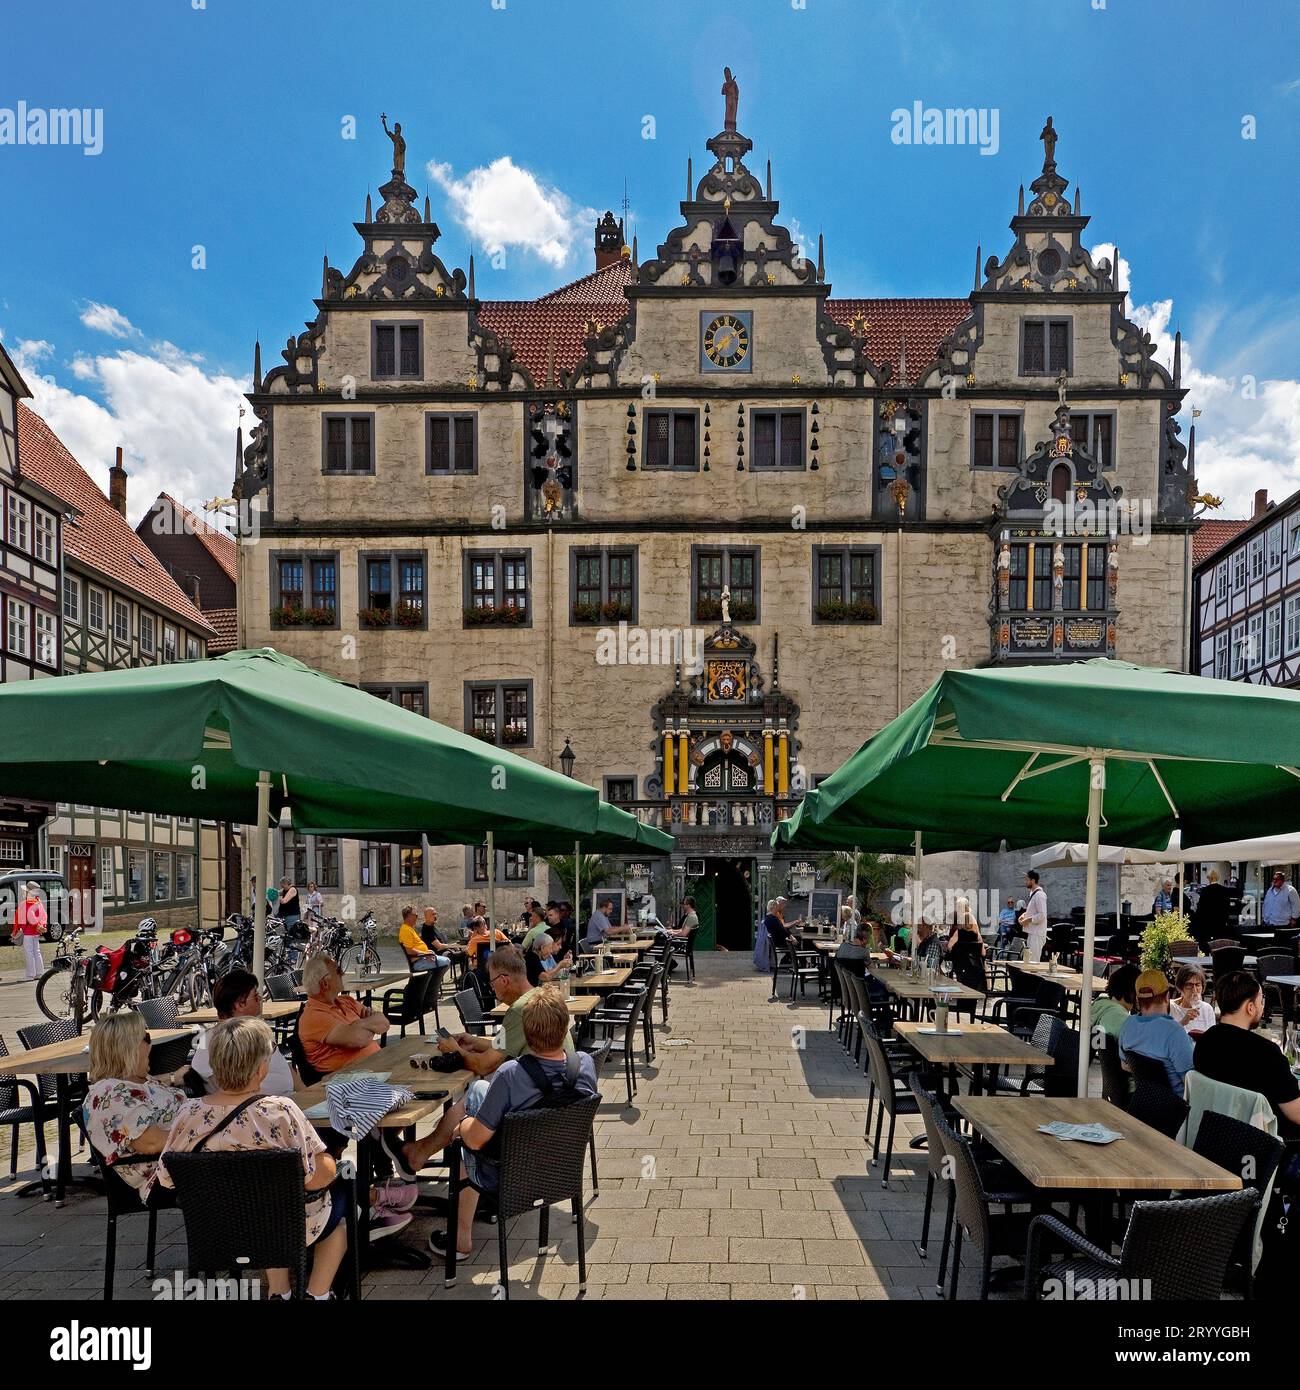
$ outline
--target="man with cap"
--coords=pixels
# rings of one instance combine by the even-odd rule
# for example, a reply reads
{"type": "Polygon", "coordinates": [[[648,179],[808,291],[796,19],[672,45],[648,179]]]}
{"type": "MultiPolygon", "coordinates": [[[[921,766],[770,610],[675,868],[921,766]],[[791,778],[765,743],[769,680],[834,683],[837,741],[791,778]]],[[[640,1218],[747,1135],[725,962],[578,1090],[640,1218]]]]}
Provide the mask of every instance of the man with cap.
{"type": "Polygon", "coordinates": [[[1163,1064],[1172,1090],[1181,1098],[1183,1094],[1185,1076],[1193,1067],[1193,1045],[1186,1032],[1170,1015],[1168,996],[1169,982],[1161,970],[1145,970],[1137,977],[1134,992],[1138,1009],[1124,1024],[1119,1037],[1120,1058],[1127,1068],[1127,1056],[1135,1053],[1163,1064]]]}
{"type": "Polygon", "coordinates": [[[17,944],[19,937],[23,940],[25,959],[25,978],[30,981],[36,980],[42,975],[44,968],[40,947],[41,936],[47,925],[47,915],[39,896],[39,886],[34,880],[26,884],[24,900],[19,903],[11,937],[13,944],[17,944]]]}

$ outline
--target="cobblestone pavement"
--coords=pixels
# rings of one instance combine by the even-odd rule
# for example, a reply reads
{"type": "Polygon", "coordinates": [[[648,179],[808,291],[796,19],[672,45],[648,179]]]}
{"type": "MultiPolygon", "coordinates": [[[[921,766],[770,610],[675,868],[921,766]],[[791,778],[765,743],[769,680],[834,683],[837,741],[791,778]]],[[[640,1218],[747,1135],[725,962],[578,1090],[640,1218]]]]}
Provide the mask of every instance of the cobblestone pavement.
{"type": "MultiPolygon", "coordinates": [[[[601,1192],[588,1205],[588,1298],[717,1299],[935,1298],[937,1238],[926,1261],[918,1253],[924,1186],[924,1154],[906,1147],[921,1121],[900,1117],[889,1191],[866,1165],[863,1129],[867,1091],[866,1079],[827,1029],[827,1006],[816,1002],[768,1003],[769,979],[754,972],[747,956],[700,955],[695,984],[673,983],[667,1031],[657,1026],[657,1059],[638,1068],[639,1092],[629,1108],[619,1064],[607,1065],[601,1084],[605,1100],[596,1123],[601,1192]]],[[[0,1297],[100,1296],[105,1222],[102,1200],[83,1188],[60,1211],[36,1198],[16,1199],[0,1187],[0,1297]]],[[[514,1221],[509,1240],[511,1297],[572,1298],[578,1294],[574,1225],[563,1206],[551,1216],[552,1248],[539,1257],[533,1214],[514,1221]]],[[[490,1299],[499,1276],[496,1228],[484,1222],[476,1226],[476,1250],[452,1291],[444,1288],[440,1269],[375,1268],[363,1280],[365,1298],[490,1299]]],[[[117,1297],[149,1298],[152,1290],[141,1268],[146,1222],[127,1219],[119,1227],[117,1297]]],[[[160,1215],[158,1274],[184,1267],[185,1246],[178,1214],[160,1215]]],[[[423,1248],[435,1217],[424,1214],[394,1240],[423,1248]]]]}

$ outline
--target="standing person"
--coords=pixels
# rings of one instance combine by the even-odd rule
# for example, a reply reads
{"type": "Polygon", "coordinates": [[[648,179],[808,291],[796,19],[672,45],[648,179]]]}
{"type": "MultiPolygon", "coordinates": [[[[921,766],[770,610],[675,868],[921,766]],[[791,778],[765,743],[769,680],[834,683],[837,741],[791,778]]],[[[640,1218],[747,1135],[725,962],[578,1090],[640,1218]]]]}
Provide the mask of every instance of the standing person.
{"type": "Polygon", "coordinates": [[[947,950],[952,962],[954,977],[961,983],[982,993],[988,992],[983,959],[988,952],[968,899],[963,896],[956,899],[954,922],[947,944],[947,950]]]}
{"type": "Polygon", "coordinates": [[[1048,919],[1048,907],[1046,895],[1040,884],[1040,875],[1035,869],[1028,869],[1025,875],[1025,885],[1029,892],[1026,908],[1019,918],[1019,925],[1024,929],[1027,940],[1024,960],[1034,962],[1041,961],[1043,948],[1046,940],[1048,919]]]}
{"type": "Polygon", "coordinates": [[[1284,872],[1279,869],[1273,873],[1271,885],[1264,895],[1262,914],[1263,924],[1267,927],[1293,927],[1300,916],[1300,895],[1295,886],[1287,881],[1284,872]]]}
{"type": "Polygon", "coordinates": [[[1174,911],[1175,902],[1173,890],[1174,886],[1172,879],[1165,879],[1160,890],[1156,894],[1153,900],[1151,912],[1153,916],[1174,911]]]}
{"type": "Polygon", "coordinates": [[[1218,869],[1211,869],[1208,874],[1208,882],[1201,888],[1191,924],[1191,932],[1203,952],[1207,952],[1209,942],[1226,937],[1231,901],[1231,891],[1221,882],[1218,869]]]}
{"type": "Polygon", "coordinates": [[[307,886],[308,890],[305,900],[306,910],[318,917],[323,916],[323,897],[315,881],[309,881],[307,886]]]}
{"type": "Polygon", "coordinates": [[[16,945],[21,936],[23,942],[25,963],[25,979],[31,981],[38,980],[44,970],[40,946],[41,936],[48,923],[46,911],[40,900],[38,883],[31,881],[26,884],[24,899],[18,905],[11,941],[16,945]]]}
{"type": "Polygon", "coordinates": [[[286,926],[296,925],[301,920],[301,900],[298,890],[288,876],[281,878],[279,897],[279,916],[286,926]]]}

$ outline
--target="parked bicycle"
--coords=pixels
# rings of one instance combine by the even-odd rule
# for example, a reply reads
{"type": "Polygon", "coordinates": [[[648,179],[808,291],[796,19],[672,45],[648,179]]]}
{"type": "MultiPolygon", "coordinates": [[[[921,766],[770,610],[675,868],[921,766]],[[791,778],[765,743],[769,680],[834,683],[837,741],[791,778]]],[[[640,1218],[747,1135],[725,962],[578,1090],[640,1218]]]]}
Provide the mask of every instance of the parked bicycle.
{"type": "Polygon", "coordinates": [[[79,1009],[84,993],[84,976],[83,963],[89,949],[79,943],[85,928],[78,926],[68,929],[63,935],[49,966],[36,983],[36,1001],[43,1014],[52,1021],[75,1020],[81,1017],[79,1009]]]}
{"type": "Polygon", "coordinates": [[[359,939],[354,939],[345,924],[338,924],[342,929],[338,953],[334,956],[342,973],[346,974],[353,969],[358,979],[378,975],[383,968],[376,940],[378,930],[373,911],[366,913],[357,924],[359,939]]]}

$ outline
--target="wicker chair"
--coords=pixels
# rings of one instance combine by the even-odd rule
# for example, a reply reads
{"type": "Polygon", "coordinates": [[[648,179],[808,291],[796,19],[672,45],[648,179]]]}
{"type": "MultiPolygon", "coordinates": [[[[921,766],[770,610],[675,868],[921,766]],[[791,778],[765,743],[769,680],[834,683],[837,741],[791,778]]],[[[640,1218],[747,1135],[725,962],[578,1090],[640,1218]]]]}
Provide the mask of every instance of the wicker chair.
{"type": "MultiPolygon", "coordinates": [[[[1285,1152],[1284,1142],[1254,1126],[1215,1111],[1209,1110],[1202,1113],[1193,1147],[1195,1152],[1229,1171],[1242,1174],[1243,1185],[1257,1192],[1261,1204],[1267,1203],[1273,1178],[1285,1152]]],[[[1246,1297],[1253,1294],[1255,1223],[1248,1223],[1239,1237],[1233,1263],[1240,1266],[1246,1297]]]]}
{"type": "Polygon", "coordinates": [[[1221,980],[1229,973],[1243,969],[1247,953],[1245,948],[1238,943],[1233,943],[1229,945],[1213,947],[1211,951],[1213,980],[1221,980]]]}
{"type": "Polygon", "coordinates": [[[1051,1067],[1026,1066],[1023,1078],[999,1077],[998,1091],[1055,1096],[1074,1096],[1076,1092],[1079,1034],[1055,1014],[1038,1014],[1030,1044],[1054,1059],[1051,1067]]]}
{"type": "Polygon", "coordinates": [[[148,1214],[148,1228],[145,1261],[146,1273],[151,1279],[154,1275],[158,1210],[176,1208],[175,1192],[156,1183],[146,1203],[142,1202],[140,1192],[124,1180],[119,1170],[126,1165],[156,1165],[157,1155],[131,1155],[109,1165],[91,1146],[95,1161],[104,1183],[107,1200],[107,1222],[105,1252],[104,1301],[112,1301],[115,1275],[117,1223],[119,1218],[139,1214],[148,1214]]]}
{"type": "Polygon", "coordinates": [[[1125,1059],[1136,1083],[1128,1109],[1133,1117],[1171,1138],[1176,1137],[1188,1114],[1188,1107],[1185,1101],[1172,1091],[1163,1062],[1129,1050],[1125,1059]]]}
{"type": "Polygon", "coordinates": [[[912,1071],[907,1080],[925,1124],[927,1139],[927,1176],[923,1222],[918,1251],[922,1259],[928,1255],[928,1241],[936,1181],[941,1184],[946,1194],[946,1214],[942,1240],[940,1265],[935,1290],[942,1293],[950,1246],[953,1215],[952,1177],[945,1159],[945,1150],[942,1133],[935,1117],[940,1105],[938,1097],[923,1087],[918,1073],[912,1071]]]}
{"type": "MultiPolygon", "coordinates": [[[[31,1050],[61,1042],[70,1041],[80,1035],[78,1027],[74,1020],[57,1020],[21,1027],[16,1030],[17,1036],[25,1049],[31,1050]]],[[[84,1143],[85,1131],[79,1102],[84,1099],[88,1088],[87,1074],[83,1073],[62,1077],[73,1122],[81,1129],[84,1143]]],[[[51,1074],[43,1074],[36,1079],[36,1086],[43,1103],[51,1115],[58,1117],[59,1078],[51,1074]]],[[[43,1162],[41,1168],[42,1176],[40,1184],[43,1196],[47,1189],[43,1162]]],[[[19,1190],[16,1195],[23,1195],[36,1187],[33,1183],[19,1190]]]]}
{"type": "Polygon", "coordinates": [[[680,956],[685,960],[686,978],[687,982],[693,982],[695,978],[695,960],[694,955],[695,937],[698,931],[698,926],[689,930],[685,938],[673,939],[672,947],[673,953],[680,956]]]}
{"type": "MultiPolygon", "coordinates": [[[[16,1178],[21,1125],[32,1124],[36,1143],[36,1170],[39,1176],[43,1196],[47,1191],[44,1121],[56,1117],[57,1111],[52,1098],[44,1094],[36,1082],[13,1075],[0,1073],[0,1126],[12,1127],[12,1138],[9,1180],[16,1178]],[[21,1103],[24,1093],[28,1099],[26,1104],[21,1103]]],[[[0,1058],[11,1056],[4,1039],[0,1035],[0,1058]]]]}
{"type": "Polygon", "coordinates": [[[1294,976],[1297,972],[1296,963],[1288,953],[1271,952],[1258,956],[1257,973],[1264,995],[1266,1025],[1271,1015],[1272,1003],[1275,999],[1281,1013],[1284,1028],[1294,1022],[1294,987],[1282,986],[1271,983],[1274,976],[1294,976]]]}
{"type": "Polygon", "coordinates": [[[386,990],[382,996],[381,1011],[390,1023],[398,1025],[400,1029],[400,1037],[405,1038],[407,1026],[414,1026],[422,1030],[424,1014],[430,1009],[430,997],[436,978],[444,968],[439,967],[434,970],[412,972],[403,985],[386,990]]]}
{"type": "MultiPolygon", "coordinates": [[[[506,1115],[500,1129],[499,1183],[495,1192],[502,1298],[510,1299],[507,1223],[512,1218],[539,1207],[539,1250],[549,1243],[549,1206],[571,1200],[578,1241],[579,1297],[586,1292],[585,1223],[583,1205],[583,1163],[591,1140],[600,1097],[595,1095],[562,1107],[526,1110],[506,1115]]],[[[452,1146],[453,1159],[449,1211],[447,1284],[455,1283],[454,1218],[462,1185],[459,1144],[452,1146]]]]}
{"type": "Polygon", "coordinates": [[[296,987],[291,974],[279,974],[268,977],[266,983],[269,998],[273,1001],[282,1002],[295,1002],[298,998],[296,987]]]}
{"type": "Polygon", "coordinates": [[[453,1000],[464,1029],[467,1033],[487,1036],[492,1034],[498,1022],[486,1014],[482,1009],[477,992],[472,989],[456,991],[453,1000]]]}
{"type": "Polygon", "coordinates": [[[1106,1033],[1100,1055],[1103,1099],[1123,1110],[1128,1110],[1132,1092],[1132,1081],[1129,1073],[1125,1071],[1120,1060],[1118,1038],[1111,1034],[1106,1033]]]}
{"type": "Polygon", "coordinates": [[[166,996],[158,998],[138,1000],[133,1007],[144,1020],[147,1028],[151,1030],[174,1030],[180,1026],[178,1004],[174,997],[166,996]]]}
{"type": "Polygon", "coordinates": [[[1027,1252],[1026,1299],[1039,1302],[1046,1279],[1070,1285],[1073,1299],[1087,1297],[1080,1289],[1092,1289],[1098,1298],[1114,1297],[1115,1280],[1132,1280],[1133,1296],[1153,1301],[1217,1300],[1222,1294],[1228,1266],[1243,1230],[1251,1223],[1259,1199],[1255,1190],[1248,1189],[1195,1199],[1134,1203],[1119,1257],[1110,1256],[1058,1217],[1040,1214],[1030,1223],[1027,1252]],[[1049,1245],[1066,1248],[1067,1258],[1045,1263],[1044,1256],[1049,1245]]]}
{"type": "Polygon", "coordinates": [[[983,1020],[996,1023],[1009,1028],[1018,1037],[1027,1042],[1032,1035],[1039,1017],[1044,1013],[1063,1018],[1067,1007],[1067,996],[1063,986],[1042,976],[1034,976],[1030,992],[1023,994],[1011,994],[987,997],[983,1020]]]}

